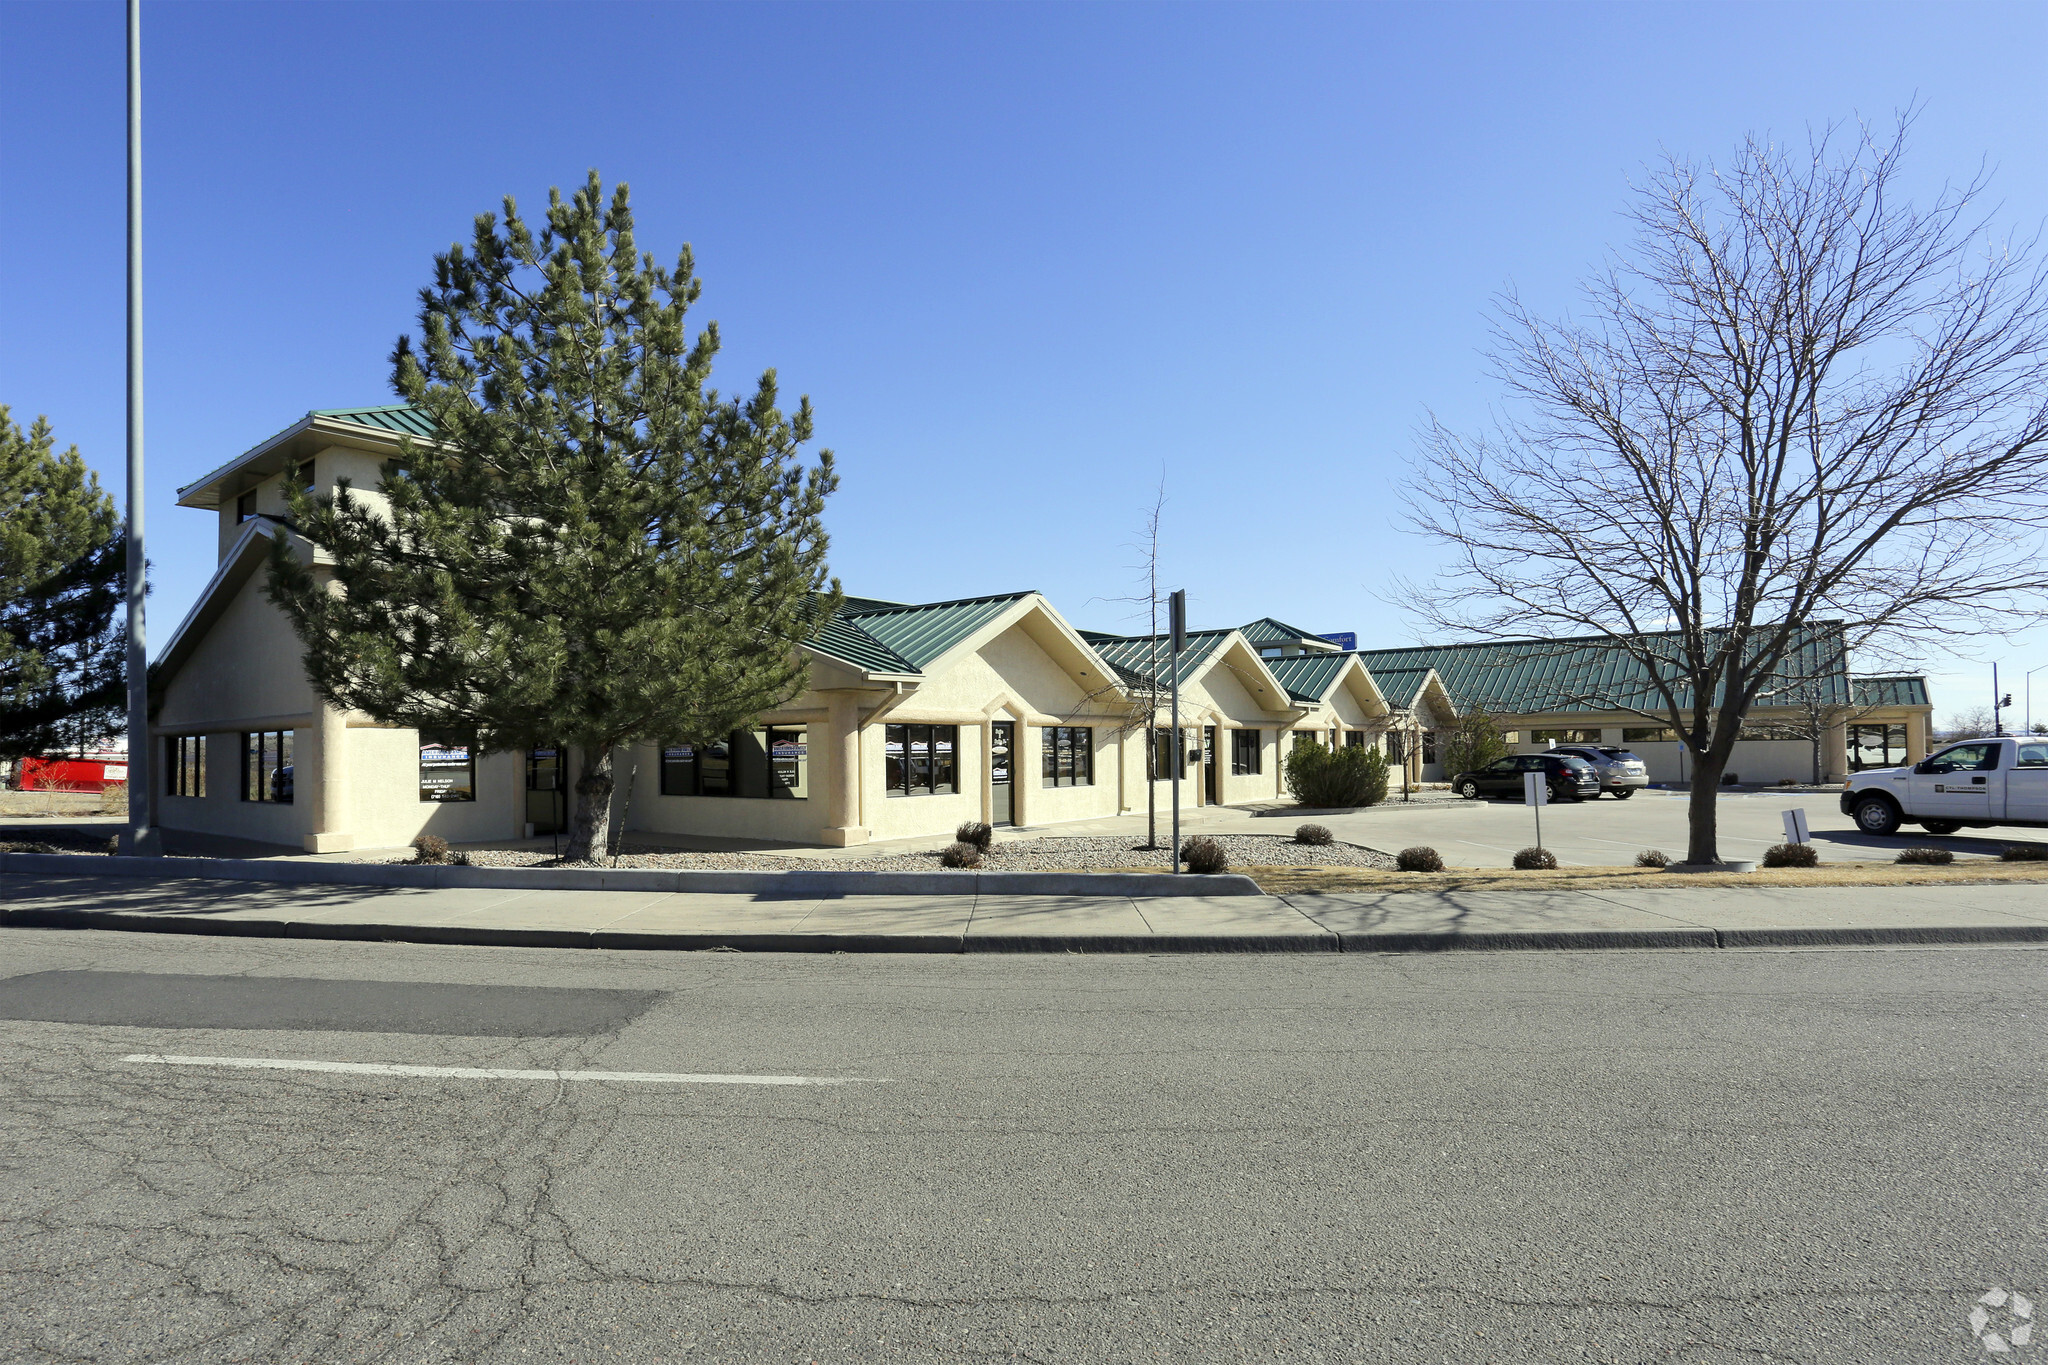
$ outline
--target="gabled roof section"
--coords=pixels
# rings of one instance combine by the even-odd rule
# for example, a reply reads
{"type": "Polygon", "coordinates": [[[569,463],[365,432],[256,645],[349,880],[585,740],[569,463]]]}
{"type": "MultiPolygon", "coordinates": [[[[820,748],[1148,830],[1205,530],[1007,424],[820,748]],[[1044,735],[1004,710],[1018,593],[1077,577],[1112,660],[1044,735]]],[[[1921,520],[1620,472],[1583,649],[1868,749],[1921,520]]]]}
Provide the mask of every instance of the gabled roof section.
{"type": "Polygon", "coordinates": [[[912,665],[915,671],[924,668],[1020,601],[1036,595],[1034,590],[919,605],[875,604],[866,599],[849,599],[863,602],[862,608],[845,610],[840,618],[912,665]]]}
{"type": "Polygon", "coordinates": [[[815,631],[803,642],[806,647],[870,674],[917,676],[919,669],[841,614],[836,617],[821,630],[815,631]]]}
{"type": "MultiPolygon", "coordinates": [[[[1360,656],[1391,700],[1398,689],[1387,681],[1402,670],[1434,669],[1459,711],[1476,706],[1509,714],[1590,712],[1613,710],[1660,711],[1664,704],[1647,668],[1604,635],[1554,640],[1490,642],[1360,651],[1360,656]]],[[[1789,705],[1791,690],[1816,686],[1825,705],[1846,705],[1849,695],[1840,623],[1819,621],[1807,629],[1779,673],[1785,681],[1775,691],[1767,683],[1758,705],[1789,705]]],[[[1665,631],[1636,637],[1678,666],[1680,634],[1665,631]]],[[[1676,691],[1683,707],[1693,703],[1682,687],[1676,691]]]]}
{"type": "Polygon", "coordinates": [[[1248,642],[1255,647],[1279,643],[1297,644],[1322,652],[1336,652],[1338,646],[1318,635],[1271,617],[1265,617],[1238,628],[1248,642]]]}
{"type": "Polygon", "coordinates": [[[1931,705],[1925,676],[1851,676],[1850,683],[1853,706],[1860,707],[1901,706],[1924,706],[1931,705]]]}

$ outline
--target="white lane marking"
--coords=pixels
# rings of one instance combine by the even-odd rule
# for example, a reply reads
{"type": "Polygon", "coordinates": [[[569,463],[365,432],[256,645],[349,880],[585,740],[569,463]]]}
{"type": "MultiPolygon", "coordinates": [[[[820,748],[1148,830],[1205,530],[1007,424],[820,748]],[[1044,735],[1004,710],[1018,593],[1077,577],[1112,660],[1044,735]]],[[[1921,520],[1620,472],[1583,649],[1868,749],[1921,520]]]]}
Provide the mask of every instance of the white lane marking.
{"type": "Polygon", "coordinates": [[[883,1083],[870,1078],[837,1078],[800,1076],[490,1068],[320,1061],[310,1060],[131,1054],[122,1059],[134,1063],[437,1078],[558,1081],[573,1080],[642,1083],[795,1086],[883,1083]]]}

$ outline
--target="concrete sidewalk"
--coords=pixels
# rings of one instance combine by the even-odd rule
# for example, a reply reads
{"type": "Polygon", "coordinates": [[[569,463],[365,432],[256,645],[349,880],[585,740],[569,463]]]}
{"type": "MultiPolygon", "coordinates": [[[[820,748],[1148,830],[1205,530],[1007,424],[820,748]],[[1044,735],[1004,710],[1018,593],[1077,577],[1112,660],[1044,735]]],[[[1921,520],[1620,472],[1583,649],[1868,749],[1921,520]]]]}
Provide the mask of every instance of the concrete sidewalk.
{"type": "Polygon", "coordinates": [[[1609,891],[1388,892],[1276,896],[1006,895],[819,895],[692,894],[643,891],[281,884],[195,879],[0,874],[0,925],[34,927],[511,946],[824,952],[1405,952],[1477,949],[1693,948],[1960,943],[2048,943],[2048,884],[2000,884],[1950,887],[1708,889],[1683,887],[1609,891]]]}

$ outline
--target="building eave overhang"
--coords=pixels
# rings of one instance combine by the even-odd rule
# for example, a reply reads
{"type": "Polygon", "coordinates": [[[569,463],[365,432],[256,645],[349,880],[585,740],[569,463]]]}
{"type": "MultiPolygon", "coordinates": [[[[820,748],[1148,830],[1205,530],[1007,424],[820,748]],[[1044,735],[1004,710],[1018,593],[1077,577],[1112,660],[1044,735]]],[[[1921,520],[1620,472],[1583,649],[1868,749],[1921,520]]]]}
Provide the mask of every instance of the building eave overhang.
{"type": "Polygon", "coordinates": [[[404,439],[420,442],[423,438],[387,429],[310,414],[191,484],[177,490],[178,506],[206,509],[218,508],[230,497],[324,448],[337,445],[379,453],[395,453],[404,439]]]}

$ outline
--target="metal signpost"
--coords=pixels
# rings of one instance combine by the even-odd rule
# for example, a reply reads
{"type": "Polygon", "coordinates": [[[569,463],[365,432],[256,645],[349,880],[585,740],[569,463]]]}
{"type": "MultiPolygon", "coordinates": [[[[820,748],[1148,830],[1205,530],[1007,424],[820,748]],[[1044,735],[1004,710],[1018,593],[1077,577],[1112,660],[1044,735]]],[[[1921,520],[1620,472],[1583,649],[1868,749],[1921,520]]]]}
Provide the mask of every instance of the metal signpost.
{"type": "Polygon", "coordinates": [[[1540,809],[1549,803],[1547,773],[1539,770],[1524,773],[1525,804],[1533,808],[1536,828],[1536,847],[1542,848],[1540,809]]]}
{"type": "Polygon", "coordinates": [[[1186,629],[1185,612],[1185,590],[1175,590],[1169,598],[1171,695],[1172,762],[1170,771],[1172,820],[1173,872],[1177,875],[1181,871],[1180,810],[1180,774],[1184,759],[1179,721],[1179,658],[1184,646],[1186,629]]]}
{"type": "Polygon", "coordinates": [[[127,221],[128,269],[126,536],[125,558],[128,781],[128,818],[122,841],[123,851],[138,856],[159,852],[149,816],[153,776],[148,726],[144,599],[145,588],[142,348],[140,0],[129,0],[127,11],[128,217],[127,221]]]}
{"type": "Polygon", "coordinates": [[[1793,844],[1804,844],[1809,842],[1810,836],[1807,814],[1804,809],[1787,809],[1782,813],[1786,842],[1793,844]]]}

